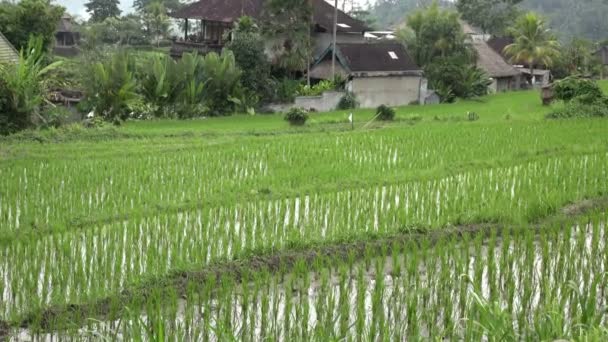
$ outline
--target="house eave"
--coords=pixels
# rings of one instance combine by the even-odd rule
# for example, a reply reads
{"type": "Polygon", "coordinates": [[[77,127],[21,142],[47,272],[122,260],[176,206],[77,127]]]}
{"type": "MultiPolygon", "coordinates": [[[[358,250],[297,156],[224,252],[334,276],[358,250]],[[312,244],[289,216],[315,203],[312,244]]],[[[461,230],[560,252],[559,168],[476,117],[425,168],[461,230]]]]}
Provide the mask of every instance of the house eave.
{"type": "Polygon", "coordinates": [[[386,77],[407,76],[411,76],[420,77],[424,76],[423,70],[403,70],[401,71],[361,71],[351,72],[350,75],[352,77],[386,77]]]}

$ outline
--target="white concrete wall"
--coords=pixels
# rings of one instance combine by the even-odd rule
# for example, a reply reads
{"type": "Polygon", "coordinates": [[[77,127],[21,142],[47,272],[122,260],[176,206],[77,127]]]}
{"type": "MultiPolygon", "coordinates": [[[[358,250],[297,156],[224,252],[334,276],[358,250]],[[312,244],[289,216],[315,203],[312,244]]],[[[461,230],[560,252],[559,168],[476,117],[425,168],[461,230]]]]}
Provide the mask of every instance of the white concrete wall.
{"type": "Polygon", "coordinates": [[[335,110],[338,104],[342,98],[345,94],[344,92],[334,91],[324,92],[321,96],[302,96],[296,97],[295,102],[293,107],[303,108],[309,110],[313,110],[319,112],[325,112],[335,110]]]}
{"type": "Polygon", "coordinates": [[[354,78],[349,82],[348,89],[354,93],[362,108],[374,108],[383,104],[389,106],[403,106],[420,100],[420,96],[427,92],[420,88],[424,85],[423,78],[419,76],[384,76],[380,77],[358,77],[354,78]]]}

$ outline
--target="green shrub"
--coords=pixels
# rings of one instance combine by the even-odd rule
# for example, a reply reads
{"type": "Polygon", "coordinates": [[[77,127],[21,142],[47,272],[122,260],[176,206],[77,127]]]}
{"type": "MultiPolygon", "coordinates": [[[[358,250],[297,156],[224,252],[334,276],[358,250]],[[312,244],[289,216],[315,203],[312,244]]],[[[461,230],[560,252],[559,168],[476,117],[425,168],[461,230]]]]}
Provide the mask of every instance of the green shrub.
{"type": "Polygon", "coordinates": [[[550,113],[546,115],[546,118],[551,119],[583,118],[594,117],[599,117],[608,118],[608,105],[607,101],[590,104],[583,103],[574,101],[569,103],[565,106],[550,113]]]}
{"type": "Polygon", "coordinates": [[[294,101],[299,89],[300,85],[300,81],[287,78],[280,79],[271,79],[271,86],[274,90],[273,101],[281,103],[289,103],[294,101]]]}
{"type": "Polygon", "coordinates": [[[384,105],[381,105],[377,108],[376,113],[376,117],[378,120],[385,121],[390,121],[394,120],[396,114],[394,109],[388,106],[384,105]]]}
{"type": "Polygon", "coordinates": [[[344,110],[357,108],[359,104],[357,100],[355,95],[351,92],[347,92],[340,100],[337,106],[338,111],[339,110],[344,110]]]}
{"type": "Polygon", "coordinates": [[[131,56],[125,51],[120,51],[109,56],[106,60],[92,63],[89,67],[87,79],[84,84],[88,107],[94,110],[95,115],[103,118],[108,121],[115,122],[118,120],[126,120],[131,114],[130,106],[140,99],[137,91],[137,84],[134,74],[134,64],[131,56]]]}
{"type": "Polygon", "coordinates": [[[555,83],[554,88],[555,99],[562,100],[565,102],[569,102],[577,98],[584,103],[592,103],[599,99],[603,98],[603,92],[596,82],[588,79],[584,79],[579,77],[571,76],[559,81],[555,83]]]}
{"type": "Polygon", "coordinates": [[[467,112],[467,120],[470,121],[475,121],[479,120],[479,115],[475,112],[467,112]]]}
{"type": "Polygon", "coordinates": [[[328,80],[324,80],[311,87],[307,85],[301,85],[297,92],[297,96],[320,96],[323,92],[333,90],[336,88],[334,82],[328,80]]]}
{"type": "Polygon", "coordinates": [[[233,53],[229,50],[224,50],[220,55],[216,53],[210,53],[205,56],[201,63],[201,69],[205,82],[204,103],[208,109],[209,116],[220,116],[234,113],[238,107],[242,104],[242,97],[243,93],[240,82],[241,70],[237,67],[233,53]]]}
{"type": "Polygon", "coordinates": [[[73,114],[68,109],[62,106],[56,106],[46,109],[42,114],[43,122],[41,126],[43,128],[58,128],[66,124],[69,118],[73,114]]]}
{"type": "Polygon", "coordinates": [[[284,119],[289,122],[292,126],[301,126],[305,124],[309,117],[308,113],[305,109],[301,108],[291,108],[286,114],[284,119]]]}
{"type": "Polygon", "coordinates": [[[18,63],[0,64],[0,134],[9,134],[35,125],[32,118],[39,118],[41,114],[41,106],[43,105],[48,88],[49,73],[56,69],[61,64],[57,62],[47,65],[45,56],[42,48],[43,42],[41,38],[32,37],[28,44],[28,48],[21,51],[18,63]]]}

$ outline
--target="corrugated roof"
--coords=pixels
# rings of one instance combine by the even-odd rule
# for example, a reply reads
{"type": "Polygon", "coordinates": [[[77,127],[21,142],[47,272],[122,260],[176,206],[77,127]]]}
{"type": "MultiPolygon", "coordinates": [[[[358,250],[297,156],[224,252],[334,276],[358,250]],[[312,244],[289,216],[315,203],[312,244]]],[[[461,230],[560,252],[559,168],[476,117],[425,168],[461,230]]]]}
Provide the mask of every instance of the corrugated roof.
{"type": "Polygon", "coordinates": [[[0,63],[17,62],[19,58],[19,54],[13,46],[4,35],[0,31],[0,63]]]}
{"type": "MultiPolygon", "coordinates": [[[[398,43],[340,43],[336,45],[336,55],[342,65],[351,72],[394,72],[421,71],[421,69],[408,54],[404,46],[398,43]]],[[[320,61],[331,55],[331,45],[326,52],[320,59],[320,61]]]]}
{"type": "Polygon", "coordinates": [[[489,76],[494,78],[509,77],[515,76],[519,74],[519,71],[505,61],[503,57],[492,49],[485,41],[474,41],[473,45],[477,53],[477,66],[486,72],[489,76]]]}
{"type": "MultiPolygon", "coordinates": [[[[264,5],[264,0],[202,0],[186,6],[171,14],[171,17],[185,19],[198,19],[231,23],[236,21],[243,16],[249,16],[258,19],[263,15],[264,5]]],[[[329,31],[333,26],[333,19],[334,7],[323,0],[313,0],[313,17],[315,24],[320,26],[329,31]]],[[[360,32],[367,31],[368,27],[364,23],[349,16],[338,9],[338,32],[360,32]]]]}

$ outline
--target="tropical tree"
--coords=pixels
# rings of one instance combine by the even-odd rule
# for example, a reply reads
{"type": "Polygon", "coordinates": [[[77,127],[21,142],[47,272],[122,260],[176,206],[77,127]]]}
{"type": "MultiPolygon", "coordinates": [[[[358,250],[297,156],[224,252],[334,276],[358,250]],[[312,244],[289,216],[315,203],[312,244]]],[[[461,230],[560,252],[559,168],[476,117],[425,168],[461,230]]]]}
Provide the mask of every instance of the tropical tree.
{"type": "Polygon", "coordinates": [[[535,83],[534,69],[536,64],[541,64],[550,67],[560,54],[559,50],[559,44],[555,37],[540,16],[533,12],[528,12],[517,19],[515,25],[508,30],[509,34],[514,38],[514,43],[506,46],[504,50],[510,57],[512,63],[524,62],[529,65],[532,78],[532,84],[535,83]]]}
{"type": "Polygon", "coordinates": [[[41,114],[41,108],[44,103],[45,97],[49,87],[49,74],[60,66],[61,62],[56,62],[46,65],[45,60],[44,45],[42,37],[32,37],[28,43],[28,47],[21,50],[18,63],[8,64],[0,64],[0,133],[5,134],[26,128],[36,121],[46,121],[41,114]]]}
{"type": "Polygon", "coordinates": [[[271,96],[271,89],[269,80],[270,76],[270,64],[266,56],[264,40],[260,33],[255,21],[249,17],[241,17],[232,33],[233,39],[226,47],[233,52],[236,64],[242,71],[241,84],[254,96],[266,99],[271,96]]]}
{"type": "Polygon", "coordinates": [[[466,42],[466,37],[459,21],[459,14],[455,11],[443,9],[435,2],[429,8],[416,11],[407,17],[407,28],[400,30],[398,35],[408,47],[418,65],[425,66],[432,62],[437,58],[453,58],[460,57],[465,60],[470,60],[473,55],[469,46],[466,42]]]}
{"type": "Polygon", "coordinates": [[[221,55],[213,52],[206,55],[201,62],[201,68],[202,74],[206,83],[205,88],[204,98],[210,114],[214,116],[230,114],[234,112],[241,104],[242,94],[240,79],[242,72],[237,66],[234,55],[230,50],[224,50],[221,55]]]}
{"type": "Polygon", "coordinates": [[[267,0],[265,8],[268,20],[265,20],[266,25],[262,28],[264,35],[273,42],[274,54],[274,58],[280,66],[290,71],[301,71],[306,69],[311,59],[311,27],[312,5],[310,0],[267,0]]]}
{"type": "Polygon", "coordinates": [[[121,11],[119,8],[119,0],[89,0],[85,5],[87,11],[91,16],[90,20],[93,22],[101,22],[108,18],[113,17],[120,17],[121,11]]]}
{"type": "Polygon", "coordinates": [[[178,0],[135,0],[133,3],[133,7],[135,8],[137,12],[144,12],[149,5],[155,2],[160,2],[166,9],[170,11],[174,11],[178,9],[182,6],[182,3],[178,0]]]}
{"type": "Polygon", "coordinates": [[[55,38],[54,34],[56,26],[65,11],[63,7],[52,4],[50,0],[24,0],[17,2],[12,2],[4,1],[0,2],[0,30],[15,47],[19,50],[27,48],[31,36],[36,36],[41,38],[45,51],[54,42],[55,38]]]}
{"type": "Polygon", "coordinates": [[[134,67],[134,63],[126,51],[121,51],[113,54],[104,60],[91,63],[88,67],[87,77],[84,77],[83,83],[86,95],[86,103],[91,110],[98,116],[102,117],[107,120],[116,122],[127,119],[130,115],[131,107],[139,98],[137,91],[137,83],[133,73],[134,67]]]}
{"type": "Polygon", "coordinates": [[[169,27],[169,18],[167,14],[167,10],[164,5],[162,1],[154,1],[149,4],[143,11],[143,18],[149,34],[151,38],[153,37],[156,41],[157,46],[159,45],[160,39],[166,35],[169,27]]]}
{"type": "Polygon", "coordinates": [[[463,19],[469,23],[480,28],[486,33],[496,34],[500,35],[504,34],[506,29],[512,25],[518,14],[519,10],[516,5],[523,0],[457,0],[456,7],[461,14],[463,19]]]}
{"type": "Polygon", "coordinates": [[[431,86],[439,95],[443,102],[453,102],[456,97],[467,98],[486,95],[489,77],[474,66],[476,56],[467,40],[459,20],[459,14],[453,10],[442,9],[436,1],[429,8],[417,11],[407,17],[407,28],[400,30],[397,35],[405,44],[417,64],[423,68],[431,86]]]}

